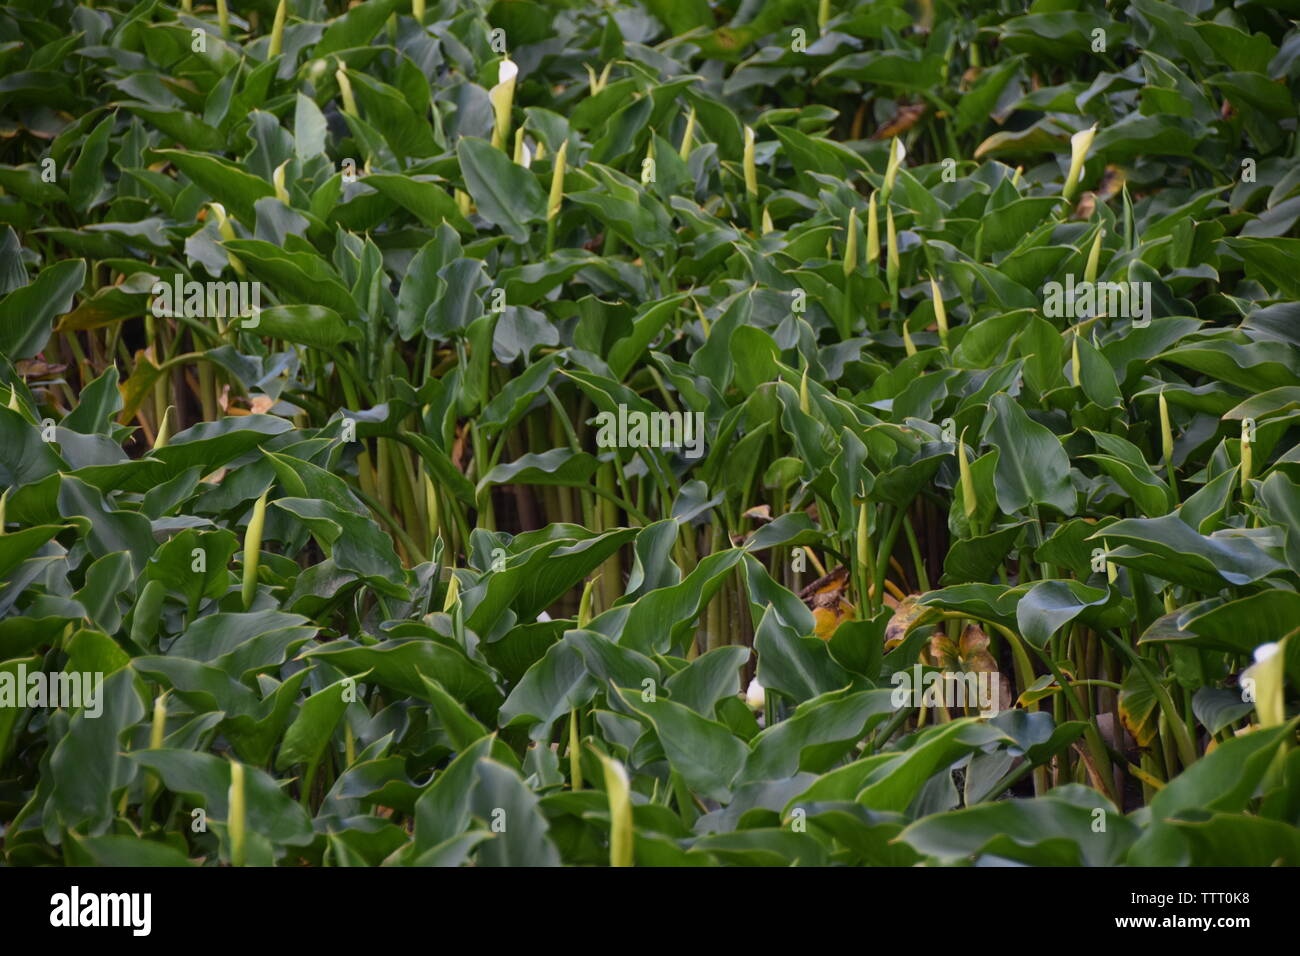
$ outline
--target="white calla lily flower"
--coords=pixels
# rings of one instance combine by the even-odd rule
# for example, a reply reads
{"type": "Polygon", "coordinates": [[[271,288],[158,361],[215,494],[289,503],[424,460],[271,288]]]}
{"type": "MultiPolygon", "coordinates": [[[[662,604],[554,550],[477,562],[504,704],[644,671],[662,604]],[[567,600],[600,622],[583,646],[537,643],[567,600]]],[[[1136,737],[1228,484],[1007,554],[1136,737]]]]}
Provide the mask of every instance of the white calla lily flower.
{"type": "Polygon", "coordinates": [[[1070,200],[1076,191],[1084,172],[1084,166],[1087,156],[1097,132],[1097,127],[1094,123],[1092,127],[1075,133],[1071,138],[1071,158],[1069,170],[1063,188],[1062,195],[1064,199],[1070,200]]]}

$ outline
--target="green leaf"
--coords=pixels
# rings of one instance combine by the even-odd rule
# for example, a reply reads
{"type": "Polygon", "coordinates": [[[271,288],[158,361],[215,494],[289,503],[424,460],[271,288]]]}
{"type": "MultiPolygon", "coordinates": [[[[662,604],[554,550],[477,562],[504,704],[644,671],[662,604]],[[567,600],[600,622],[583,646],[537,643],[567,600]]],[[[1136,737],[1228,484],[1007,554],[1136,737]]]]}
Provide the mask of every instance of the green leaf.
{"type": "Polygon", "coordinates": [[[1229,601],[1214,599],[1190,605],[1157,619],[1141,636],[1139,643],[1169,643],[1211,649],[1249,656],[1257,646],[1274,641],[1291,629],[1300,617],[1300,594],[1282,589],[1272,589],[1229,601]]]}
{"type": "MultiPolygon", "coordinates": [[[[465,235],[474,235],[474,229],[459,211],[451,194],[436,179],[373,173],[364,178],[364,184],[374,189],[413,214],[425,225],[435,229],[444,222],[451,226],[458,232],[465,235]]],[[[499,156],[499,151],[491,150],[499,156]]]]}
{"type": "Polygon", "coordinates": [[[1106,604],[1110,596],[1107,590],[1088,586],[1073,580],[1051,580],[1037,582],[1021,597],[1016,610],[1018,627],[1023,637],[1037,648],[1043,648],[1054,634],[1089,608],[1106,604]]]}
{"type": "Polygon", "coordinates": [[[577,452],[567,449],[553,449],[539,454],[529,452],[512,462],[498,465],[486,474],[479,483],[479,490],[502,484],[560,485],[585,485],[598,466],[597,459],[584,452],[577,452]]]}
{"type": "MultiPolygon", "coordinates": [[[[168,749],[158,749],[129,753],[129,759],[158,773],[167,789],[190,798],[196,806],[204,808],[207,820],[225,825],[229,817],[230,761],[206,753],[168,749]]],[[[244,766],[246,827],[251,834],[255,833],[274,847],[306,845],[315,837],[305,812],[282,792],[273,778],[255,766],[244,766]]]]}
{"type": "Polygon", "coordinates": [[[573,708],[588,701],[595,692],[597,686],[589,673],[583,656],[575,646],[561,642],[552,645],[543,657],[525,673],[500,708],[501,726],[508,727],[518,724],[528,727],[531,739],[540,741],[549,739],[553,723],[573,708]]]}
{"type": "Polygon", "coordinates": [[[248,225],[255,221],[254,205],[259,199],[275,195],[272,184],[216,156],[200,152],[189,152],[173,149],[155,149],[153,154],[173,165],[192,180],[203,191],[248,225]]]}
{"type": "Polygon", "coordinates": [[[358,319],[359,311],[355,301],[334,270],[318,256],[309,253],[286,251],[269,242],[253,239],[236,239],[223,242],[222,246],[234,254],[255,276],[288,296],[329,308],[350,322],[358,319]]]}
{"type": "Polygon", "coordinates": [[[481,758],[475,766],[476,785],[471,798],[471,812],[491,828],[493,837],[479,848],[476,855],[479,866],[518,866],[535,867],[560,865],[560,855],[548,833],[549,825],[539,808],[539,800],[515,770],[491,759],[481,758]]]}
{"type": "Polygon", "coordinates": [[[1047,505],[1068,516],[1075,513],[1077,497],[1071,482],[1069,459],[1056,436],[1045,427],[1029,418],[1025,411],[1003,392],[992,397],[989,407],[993,417],[985,437],[999,452],[995,480],[998,505],[1007,514],[1025,511],[1032,506],[1047,505]]]}
{"type": "Polygon", "coordinates": [[[1259,729],[1249,734],[1232,738],[1218,746],[1172,780],[1154,796],[1150,805],[1152,817],[1157,820],[1174,818],[1185,811],[1193,809],[1233,813],[1242,811],[1253,796],[1284,740],[1293,733],[1296,721],[1284,725],[1259,729]]]}
{"type": "Polygon", "coordinates": [[[303,652],[303,658],[318,658],[352,676],[366,674],[369,681],[421,700],[430,700],[430,692],[422,677],[432,677],[449,693],[482,719],[493,719],[501,702],[501,694],[491,676],[482,664],[469,659],[460,648],[445,641],[422,638],[406,638],[386,641],[370,646],[359,646],[345,639],[330,642],[303,652]]]}
{"type": "Polygon", "coordinates": [[[363,338],[360,330],[345,323],[339,313],[330,308],[319,305],[285,305],[262,309],[258,314],[258,325],[245,324],[245,328],[255,330],[259,334],[318,349],[330,349],[343,343],[363,338]]]}
{"type": "Polygon", "coordinates": [[[725,802],[730,798],[732,784],[744,764],[748,751],[743,742],[723,725],[707,719],[681,705],[664,698],[645,701],[640,693],[617,689],[617,693],[626,706],[646,720],[654,729],[673,769],[680,773],[689,788],[704,797],[725,802]]]}
{"type": "Polygon", "coordinates": [[[1185,584],[1205,593],[1216,593],[1225,583],[1240,586],[1259,580],[1284,568],[1282,564],[1270,556],[1248,535],[1233,531],[1217,532],[1209,536],[1200,535],[1174,514],[1161,517],[1124,519],[1110,525],[1089,540],[1100,543],[1103,538],[1111,545],[1108,560],[1136,568],[1167,580],[1185,584]]]}
{"type": "Polygon", "coordinates": [[[43,348],[50,335],[53,320],[71,309],[74,294],[79,290],[85,280],[86,264],[83,259],[70,259],[51,264],[40,272],[34,281],[10,292],[0,299],[0,353],[12,359],[30,358],[43,348]]]}
{"type": "Polygon", "coordinates": [[[756,630],[754,645],[759,657],[757,675],[760,682],[768,691],[786,694],[798,703],[850,685],[850,675],[833,660],[825,643],[817,638],[796,633],[796,629],[781,621],[777,613],[770,608],[763,616],[756,630]]]}
{"type": "Polygon", "coordinates": [[[49,771],[54,787],[50,804],[64,827],[85,828],[93,835],[105,834],[114,818],[114,796],[135,778],[135,766],[123,756],[122,735],[144,716],[144,708],[134,683],[134,675],[128,670],[121,670],[107,677],[83,675],[82,698],[83,707],[69,720],[66,732],[53,748],[49,760],[49,771]]]}
{"type": "Polygon", "coordinates": [[[284,770],[296,764],[315,765],[319,762],[337,725],[348,705],[348,690],[355,690],[356,679],[349,676],[322,689],[305,700],[295,718],[286,731],[277,756],[275,766],[277,770],[284,770]]]}
{"type": "Polygon", "coordinates": [[[1125,817],[1118,815],[1098,794],[1096,808],[1102,809],[1106,828],[1099,831],[1093,824],[1098,818],[1093,809],[1050,796],[1029,800],[1001,801],[925,818],[907,827],[898,838],[919,852],[951,863],[987,855],[1038,866],[1083,865],[1106,866],[1119,864],[1136,835],[1136,827],[1125,817]]]}
{"type": "Polygon", "coordinates": [[[499,227],[513,242],[526,243],[530,234],[527,224],[544,220],[546,211],[546,198],[533,175],[527,170],[513,163],[506,155],[483,140],[465,136],[457,143],[457,153],[467,189],[482,215],[491,223],[499,227]]]}
{"type": "Polygon", "coordinates": [[[905,810],[933,774],[955,762],[960,756],[998,738],[1001,733],[986,725],[979,725],[975,718],[963,718],[923,732],[920,740],[903,753],[871,769],[855,801],[873,810],[905,810]]]}
{"type": "Polygon", "coordinates": [[[1255,867],[1292,866],[1300,865],[1300,834],[1295,827],[1282,822],[1238,814],[1219,813],[1203,821],[1173,821],[1174,825],[1191,846],[1192,864],[1199,866],[1255,867]]]}
{"type": "Polygon", "coordinates": [[[830,769],[873,727],[895,712],[890,689],[857,692],[842,696],[831,694],[806,702],[800,706],[792,717],[762,731],[751,743],[751,750],[739,780],[744,783],[762,780],[782,780],[800,771],[818,773],[830,769]]]}

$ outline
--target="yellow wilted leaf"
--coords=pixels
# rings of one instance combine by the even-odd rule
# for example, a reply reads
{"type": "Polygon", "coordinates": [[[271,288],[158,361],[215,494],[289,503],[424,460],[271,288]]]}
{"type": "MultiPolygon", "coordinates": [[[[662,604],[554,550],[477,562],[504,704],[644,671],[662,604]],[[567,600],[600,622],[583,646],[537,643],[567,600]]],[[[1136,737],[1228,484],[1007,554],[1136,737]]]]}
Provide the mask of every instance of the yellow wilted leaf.
{"type": "Polygon", "coordinates": [[[894,608],[894,613],[886,627],[884,638],[884,648],[887,652],[902,643],[907,633],[919,617],[928,609],[917,604],[918,594],[909,594],[894,608]]]}
{"type": "Polygon", "coordinates": [[[851,606],[842,603],[832,608],[814,608],[813,613],[815,624],[814,636],[824,640],[829,640],[833,635],[841,622],[849,617],[852,610],[851,606]]]}
{"type": "Polygon", "coordinates": [[[988,651],[989,637],[977,624],[968,624],[954,644],[942,630],[936,630],[930,641],[928,653],[933,665],[949,670],[984,672],[998,672],[997,662],[988,651]]]}
{"type": "Polygon", "coordinates": [[[1133,669],[1128,672],[1122,682],[1119,698],[1119,711],[1122,722],[1139,747],[1147,747],[1155,740],[1158,730],[1158,703],[1148,684],[1139,671],[1133,669]]]}
{"type": "Polygon", "coordinates": [[[841,566],[806,586],[800,593],[800,597],[813,612],[815,624],[815,636],[828,641],[842,621],[853,615],[854,608],[844,597],[848,583],[848,570],[841,566]]]}

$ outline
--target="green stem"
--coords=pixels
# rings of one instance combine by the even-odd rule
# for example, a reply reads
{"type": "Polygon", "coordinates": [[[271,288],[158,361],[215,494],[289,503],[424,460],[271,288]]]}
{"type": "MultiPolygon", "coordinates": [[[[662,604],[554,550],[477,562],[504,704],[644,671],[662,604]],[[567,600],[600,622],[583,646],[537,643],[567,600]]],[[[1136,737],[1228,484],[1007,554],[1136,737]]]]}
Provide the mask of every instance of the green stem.
{"type": "Polygon", "coordinates": [[[903,527],[908,542],[917,576],[918,585],[920,592],[926,592],[930,590],[930,585],[924,562],[921,555],[919,543],[908,514],[904,516],[903,527]]]}
{"type": "Polygon", "coordinates": [[[570,710],[568,733],[568,755],[570,766],[570,774],[571,790],[575,792],[583,790],[583,780],[580,759],[580,738],[578,726],[578,710],[574,708],[570,710]]]}

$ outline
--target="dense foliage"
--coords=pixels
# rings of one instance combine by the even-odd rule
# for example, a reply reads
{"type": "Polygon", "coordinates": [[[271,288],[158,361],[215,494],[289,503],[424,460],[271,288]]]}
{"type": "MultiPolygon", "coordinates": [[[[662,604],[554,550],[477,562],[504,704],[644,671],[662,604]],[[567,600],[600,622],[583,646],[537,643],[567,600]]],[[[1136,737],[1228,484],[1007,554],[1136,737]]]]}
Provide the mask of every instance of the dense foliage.
{"type": "Polygon", "coordinates": [[[952,0],[554,0],[159,2],[16,0],[0,9],[0,826],[8,864],[1090,864],[1300,864],[1300,436],[1299,37],[1291,1],[959,2],[952,0]],[[994,690],[994,701],[899,696],[898,674],[922,684],[948,672],[994,690]]]}

